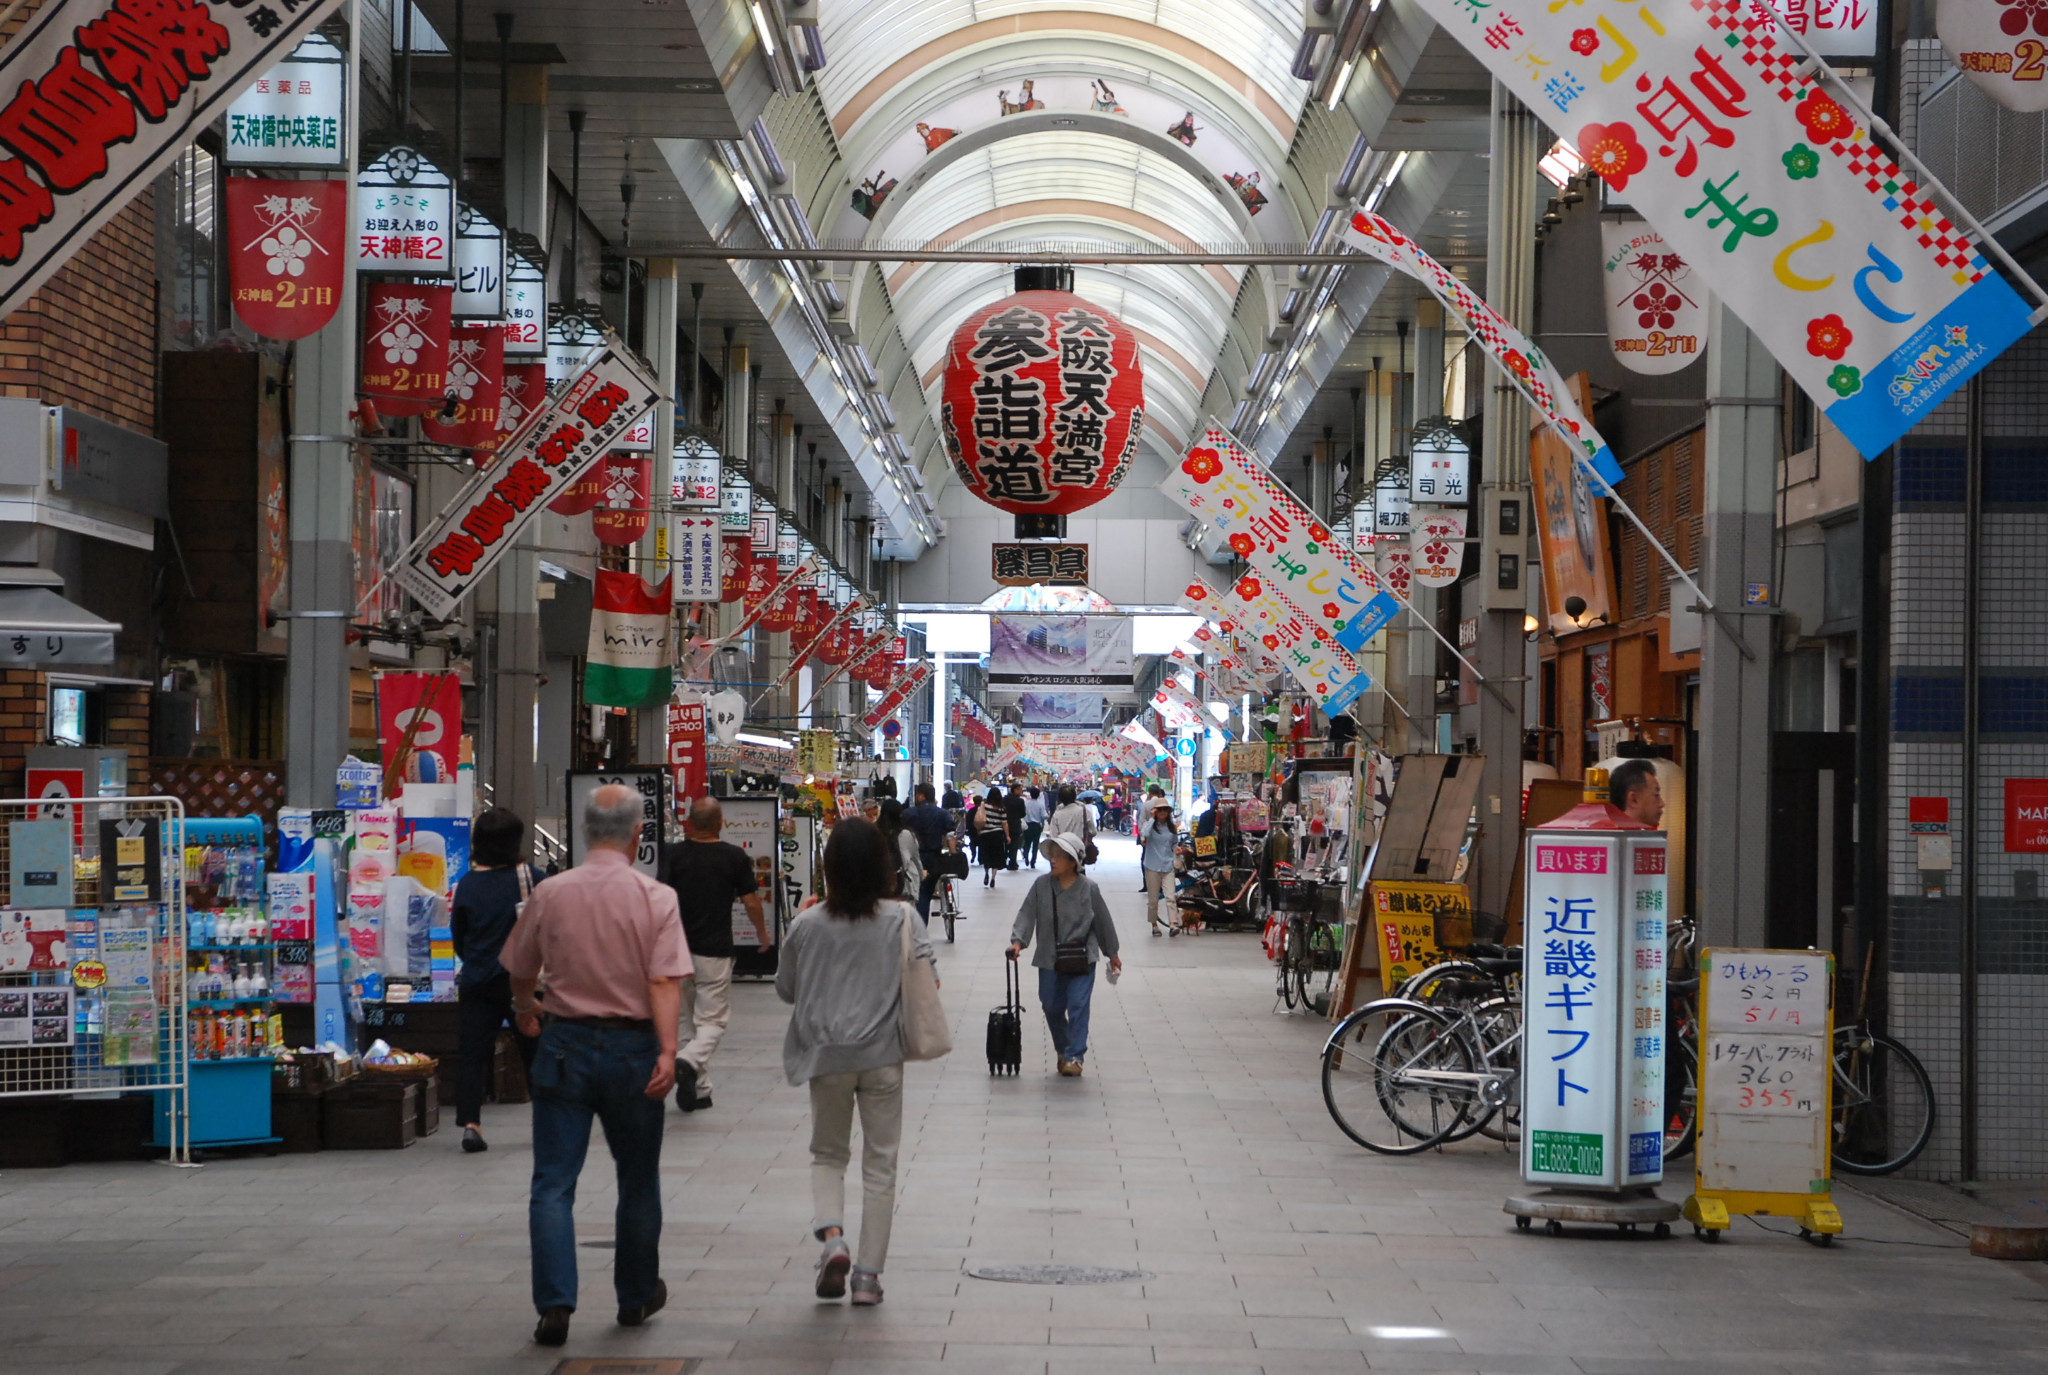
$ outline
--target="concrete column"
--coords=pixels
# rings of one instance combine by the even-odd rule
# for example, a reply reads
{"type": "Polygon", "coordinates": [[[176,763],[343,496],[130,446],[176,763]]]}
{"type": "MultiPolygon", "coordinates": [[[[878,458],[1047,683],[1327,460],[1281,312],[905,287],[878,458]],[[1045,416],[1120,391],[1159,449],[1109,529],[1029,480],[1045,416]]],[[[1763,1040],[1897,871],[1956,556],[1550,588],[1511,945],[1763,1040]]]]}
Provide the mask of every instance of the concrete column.
{"type": "Polygon", "coordinates": [[[1780,373],[1772,358],[1731,310],[1715,299],[1711,308],[1708,352],[1703,587],[1716,611],[1703,619],[1698,731],[1696,832],[1700,935],[1703,945],[1765,945],[1767,880],[1770,846],[1770,698],[1774,643],[1774,528],[1780,373]]]}
{"type": "MultiPolygon", "coordinates": [[[[1478,805],[1480,814],[1475,907],[1504,917],[1519,855],[1523,733],[1529,701],[1525,622],[1528,547],[1534,526],[1529,504],[1529,409],[1520,394],[1498,369],[1489,366],[1483,398],[1481,484],[1468,518],[1468,533],[1486,542],[1467,545],[1466,558],[1479,560],[1479,580],[1468,586],[1467,615],[1478,609],[1479,639],[1472,657],[1494,690],[1479,693],[1476,734],[1485,757],[1478,805]],[[1517,501],[1519,536],[1500,536],[1496,502],[1517,501]],[[1501,587],[1502,552],[1517,555],[1518,587],[1501,587]]],[[[1487,301],[1509,321],[1526,331],[1534,329],[1534,238],[1538,201],[1537,161],[1548,139],[1534,115],[1497,81],[1493,83],[1489,204],[1487,301]]]]}
{"type": "Polygon", "coordinates": [[[782,510],[794,517],[802,514],[799,507],[794,426],[794,414],[778,409],[770,418],[770,443],[772,462],[772,483],[777,503],[782,510]]]}
{"type": "MultiPolygon", "coordinates": [[[[351,435],[357,370],[356,273],[343,272],[339,307],[327,327],[293,344],[291,434],[316,437],[291,442],[291,497],[288,514],[291,545],[287,728],[287,796],[290,806],[330,808],[334,805],[336,770],[348,751],[351,685],[346,629],[357,613],[353,558],[354,454],[351,444],[318,437],[351,435]]],[[[348,57],[347,185],[348,213],[353,218],[359,149],[360,42],[351,42],[348,57]]],[[[348,9],[352,28],[357,17],[352,3],[348,9]]]]}
{"type": "MultiPolygon", "coordinates": [[[[489,725],[487,748],[479,762],[480,780],[492,786],[492,802],[512,810],[531,823],[537,820],[537,800],[547,792],[539,785],[536,743],[542,731],[567,731],[568,721],[540,721],[539,680],[542,656],[538,598],[539,560],[530,531],[502,557],[496,569],[480,584],[475,600],[481,640],[488,646],[484,712],[489,725]]],[[[509,67],[506,83],[502,160],[508,226],[548,244],[548,83],[546,66],[521,64],[509,67]]]]}
{"type": "Polygon", "coordinates": [[[507,227],[536,237],[545,249],[548,245],[548,67],[535,64],[511,65],[506,84],[506,113],[502,152],[507,227]]]}
{"type": "Polygon", "coordinates": [[[723,453],[729,459],[739,464],[750,481],[758,485],[760,478],[752,464],[749,352],[747,345],[732,343],[728,334],[725,371],[722,418],[724,434],[723,453]]]}
{"type": "MultiPolygon", "coordinates": [[[[654,369],[661,400],[655,407],[650,489],[653,509],[639,551],[642,576],[656,582],[669,571],[666,531],[671,498],[677,390],[679,285],[676,260],[667,257],[647,260],[644,336],[648,360],[654,369]]],[[[639,764],[658,765],[666,762],[666,703],[642,710],[637,732],[639,764]]]]}
{"type": "MultiPolygon", "coordinates": [[[[1409,415],[1415,425],[1442,412],[1444,336],[1442,308],[1427,297],[1417,302],[1409,415]]],[[[1407,639],[1409,653],[1406,669],[1409,679],[1407,704],[1426,753],[1438,749],[1436,681],[1440,649],[1438,640],[1426,630],[1412,624],[1407,639]]],[[[1433,622],[1438,613],[1439,592],[1412,582],[1408,598],[1416,613],[1433,622]]],[[[1412,457],[1411,435],[1396,435],[1399,451],[1412,457]]]]}

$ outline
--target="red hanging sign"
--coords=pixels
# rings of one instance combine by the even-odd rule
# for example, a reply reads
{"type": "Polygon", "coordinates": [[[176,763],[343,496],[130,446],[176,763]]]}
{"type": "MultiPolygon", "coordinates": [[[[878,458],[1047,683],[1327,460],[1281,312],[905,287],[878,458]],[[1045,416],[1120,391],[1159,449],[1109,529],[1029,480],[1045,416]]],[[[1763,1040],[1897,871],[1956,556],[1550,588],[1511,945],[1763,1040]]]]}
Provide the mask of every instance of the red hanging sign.
{"type": "Polygon", "coordinates": [[[545,363],[513,363],[508,360],[502,365],[503,378],[499,410],[498,438],[493,445],[493,450],[517,432],[533,414],[545,406],[547,395],[545,363]]]}
{"type": "Polygon", "coordinates": [[[617,546],[631,545],[643,537],[648,527],[651,486],[651,461],[647,456],[615,452],[607,456],[597,467],[602,484],[598,503],[592,514],[592,533],[602,542],[617,546]]]}
{"type": "Polygon", "coordinates": [[[803,588],[799,601],[797,622],[792,629],[792,649],[798,652],[808,650],[831,622],[836,614],[836,608],[814,587],[803,588]]]}
{"type": "Polygon", "coordinates": [[[462,731],[460,678],[453,672],[390,672],[375,676],[379,748],[387,762],[409,744],[405,759],[397,766],[395,782],[454,782],[462,731]]]}
{"type": "Polygon", "coordinates": [[[780,581],[776,559],[772,553],[765,557],[755,556],[749,568],[749,579],[743,598],[746,615],[750,618],[761,612],[780,581]]]}
{"type": "Polygon", "coordinates": [[[708,760],[706,750],[706,705],[702,702],[668,705],[667,721],[668,763],[672,773],[672,795],[677,816],[685,816],[693,798],[708,795],[708,760]]]}
{"type": "Polygon", "coordinates": [[[387,416],[416,416],[436,413],[445,406],[453,287],[380,282],[367,286],[360,389],[387,416]]]}
{"type": "Polygon", "coordinates": [[[438,413],[422,418],[422,428],[427,438],[437,442],[473,448],[482,456],[494,452],[502,437],[499,427],[504,375],[504,333],[501,326],[495,325],[457,328],[451,336],[447,377],[449,395],[455,406],[453,417],[442,421],[438,413]]]}
{"type": "Polygon", "coordinates": [[[333,318],[340,300],[345,271],[346,183],[341,181],[306,181],[260,178],[230,178],[225,189],[231,297],[237,318],[259,335],[276,340],[294,340],[316,333],[333,318]]]}
{"type": "Polygon", "coordinates": [[[851,649],[854,630],[850,616],[838,621],[824,636],[816,651],[816,658],[824,664],[835,667],[846,663],[851,649]]]}
{"type": "Polygon", "coordinates": [[[723,535],[721,543],[721,585],[720,602],[728,604],[741,600],[747,592],[753,563],[750,535],[723,535]]]}
{"type": "Polygon", "coordinates": [[[984,502],[1020,514],[1069,514],[1100,501],[1119,485],[1136,450],[1143,422],[1144,390],[1137,338],[1117,317],[1069,292],[1033,290],[1017,293],[972,314],[952,336],[945,367],[940,417],[943,446],[965,487],[984,502]]]}
{"type": "Polygon", "coordinates": [[[796,586],[786,589],[779,595],[768,601],[759,624],[768,631],[786,633],[795,629],[801,610],[801,598],[810,593],[811,589],[800,581],[796,586]]]}
{"type": "Polygon", "coordinates": [[[903,656],[907,651],[907,638],[898,634],[890,640],[887,648],[878,653],[866,669],[864,680],[870,688],[880,691],[887,690],[901,664],[903,656]]]}
{"type": "Polygon", "coordinates": [[[591,512],[601,504],[605,483],[605,463],[601,461],[593,464],[559,496],[549,503],[548,509],[555,514],[573,516],[591,512]]]}

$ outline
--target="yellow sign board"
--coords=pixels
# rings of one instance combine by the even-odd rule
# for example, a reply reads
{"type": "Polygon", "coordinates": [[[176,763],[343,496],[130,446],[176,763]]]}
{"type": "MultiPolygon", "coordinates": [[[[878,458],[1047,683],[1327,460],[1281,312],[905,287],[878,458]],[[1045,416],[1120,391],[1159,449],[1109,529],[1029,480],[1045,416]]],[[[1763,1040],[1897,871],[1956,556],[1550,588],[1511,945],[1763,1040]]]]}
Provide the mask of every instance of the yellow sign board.
{"type": "Polygon", "coordinates": [[[1376,920],[1381,943],[1381,975],[1384,989],[1391,993],[1410,976],[1447,957],[1437,942],[1437,917],[1441,914],[1470,918],[1470,895],[1466,885],[1419,882],[1375,882],[1368,884],[1368,902],[1376,920]]]}

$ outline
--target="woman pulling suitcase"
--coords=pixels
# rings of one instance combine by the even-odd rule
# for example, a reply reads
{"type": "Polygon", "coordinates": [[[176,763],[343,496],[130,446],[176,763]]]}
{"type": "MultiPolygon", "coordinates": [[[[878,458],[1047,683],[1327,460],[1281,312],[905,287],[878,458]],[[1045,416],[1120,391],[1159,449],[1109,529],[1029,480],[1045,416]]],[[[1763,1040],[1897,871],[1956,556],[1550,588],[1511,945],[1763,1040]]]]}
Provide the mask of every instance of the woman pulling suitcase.
{"type": "Polygon", "coordinates": [[[1081,872],[1084,840],[1071,834],[1048,836],[1043,849],[1052,871],[1034,882],[1016,918],[1008,958],[1014,962],[1035,939],[1037,947],[1032,962],[1038,971],[1039,996],[1063,1076],[1076,1077],[1083,1072],[1096,963],[1107,955],[1113,980],[1121,973],[1120,944],[1108,906],[1095,882],[1081,872]]]}

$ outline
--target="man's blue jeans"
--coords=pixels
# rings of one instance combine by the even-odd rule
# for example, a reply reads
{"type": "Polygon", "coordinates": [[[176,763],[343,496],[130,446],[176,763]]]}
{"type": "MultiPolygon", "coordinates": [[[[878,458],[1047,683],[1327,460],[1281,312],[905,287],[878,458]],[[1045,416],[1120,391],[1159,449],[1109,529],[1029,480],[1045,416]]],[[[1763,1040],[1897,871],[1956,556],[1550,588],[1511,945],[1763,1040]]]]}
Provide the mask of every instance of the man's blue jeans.
{"type": "Polygon", "coordinates": [[[652,1300],[659,1275],[659,1245],[662,1222],[659,1164],[665,1119],[662,1101],[645,1096],[660,1048],[655,1032],[551,1023],[542,1031],[532,1068],[533,1168],[529,1214],[535,1311],[577,1306],[578,1286],[574,1208],[578,1180],[586,1158],[593,1115],[602,1125],[617,1172],[614,1278],[619,1307],[633,1307],[652,1300]]]}
{"type": "Polygon", "coordinates": [[[1086,1054],[1091,1001],[1095,975],[1092,963],[1086,974],[1064,975],[1050,969],[1038,969],[1040,999],[1055,1050],[1061,1059],[1083,1060],[1086,1054]]]}

